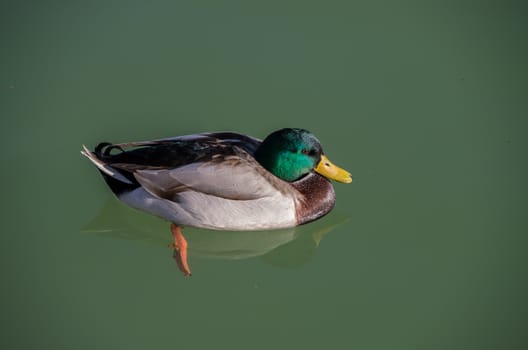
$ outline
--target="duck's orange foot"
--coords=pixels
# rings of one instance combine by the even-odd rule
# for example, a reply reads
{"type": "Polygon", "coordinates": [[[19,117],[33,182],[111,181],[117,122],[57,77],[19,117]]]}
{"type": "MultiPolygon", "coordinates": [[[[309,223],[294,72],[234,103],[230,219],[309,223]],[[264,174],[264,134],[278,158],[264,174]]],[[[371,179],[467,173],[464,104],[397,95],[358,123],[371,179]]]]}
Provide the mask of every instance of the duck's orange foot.
{"type": "Polygon", "coordinates": [[[173,257],[177,264],[180,271],[186,276],[191,276],[191,272],[187,260],[187,242],[181,231],[181,228],[175,224],[171,224],[171,231],[173,235],[174,241],[171,245],[174,249],[173,257]]]}

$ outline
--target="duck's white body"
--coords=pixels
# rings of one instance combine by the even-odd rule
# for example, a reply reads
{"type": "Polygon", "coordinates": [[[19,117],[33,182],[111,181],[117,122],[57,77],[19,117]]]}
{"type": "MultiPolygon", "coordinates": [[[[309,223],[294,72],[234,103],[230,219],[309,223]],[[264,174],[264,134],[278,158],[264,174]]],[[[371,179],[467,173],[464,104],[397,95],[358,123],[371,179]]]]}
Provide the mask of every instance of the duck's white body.
{"type": "Polygon", "coordinates": [[[194,191],[188,191],[180,195],[177,202],[157,198],[141,187],[130,192],[125,193],[119,197],[123,202],[134,208],[147,212],[183,226],[187,226],[211,229],[228,230],[254,230],[273,229],[293,227],[298,225],[295,215],[295,205],[292,199],[277,195],[244,201],[222,198],[194,191]]]}

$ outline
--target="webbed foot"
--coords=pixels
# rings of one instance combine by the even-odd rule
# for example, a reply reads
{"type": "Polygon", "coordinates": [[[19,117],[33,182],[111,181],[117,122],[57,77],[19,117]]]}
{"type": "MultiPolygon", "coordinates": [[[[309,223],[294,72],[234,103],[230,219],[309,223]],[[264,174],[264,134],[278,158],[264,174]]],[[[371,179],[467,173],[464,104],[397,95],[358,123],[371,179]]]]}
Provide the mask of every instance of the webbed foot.
{"type": "Polygon", "coordinates": [[[174,248],[173,257],[177,264],[180,271],[186,276],[191,276],[191,272],[187,260],[187,248],[188,244],[186,240],[181,231],[180,227],[173,223],[171,226],[171,231],[173,235],[174,241],[170,246],[174,248]]]}

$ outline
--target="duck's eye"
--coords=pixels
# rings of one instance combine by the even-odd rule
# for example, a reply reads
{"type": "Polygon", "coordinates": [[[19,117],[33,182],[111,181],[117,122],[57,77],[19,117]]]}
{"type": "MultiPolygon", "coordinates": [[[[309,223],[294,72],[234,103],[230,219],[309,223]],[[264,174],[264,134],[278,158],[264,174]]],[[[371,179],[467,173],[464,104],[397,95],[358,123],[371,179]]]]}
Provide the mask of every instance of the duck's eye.
{"type": "Polygon", "coordinates": [[[315,156],[317,152],[313,149],[309,150],[305,149],[302,149],[301,152],[303,154],[311,156],[315,156]]]}

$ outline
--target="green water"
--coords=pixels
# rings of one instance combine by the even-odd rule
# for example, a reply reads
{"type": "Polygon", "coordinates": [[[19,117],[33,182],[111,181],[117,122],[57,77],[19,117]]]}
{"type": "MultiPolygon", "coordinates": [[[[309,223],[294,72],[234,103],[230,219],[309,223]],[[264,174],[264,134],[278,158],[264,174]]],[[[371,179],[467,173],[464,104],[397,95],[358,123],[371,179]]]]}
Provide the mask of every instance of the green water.
{"type": "Polygon", "coordinates": [[[508,1],[395,2],[391,1],[336,2],[148,1],[81,1],[3,2],[0,6],[0,131],[1,135],[0,342],[1,349],[286,349],[524,349],[528,346],[527,208],[528,27],[527,8],[508,1]],[[329,216],[301,229],[263,233],[216,233],[188,229],[192,278],[183,278],[171,257],[169,224],[127,208],[114,200],[94,167],[79,154],[81,143],[92,147],[101,141],[119,142],[159,138],[203,131],[232,130],[263,138],[271,130],[289,126],[309,129],[320,139],[330,159],[354,174],[354,184],[336,184],[337,206],[329,216]]]}

